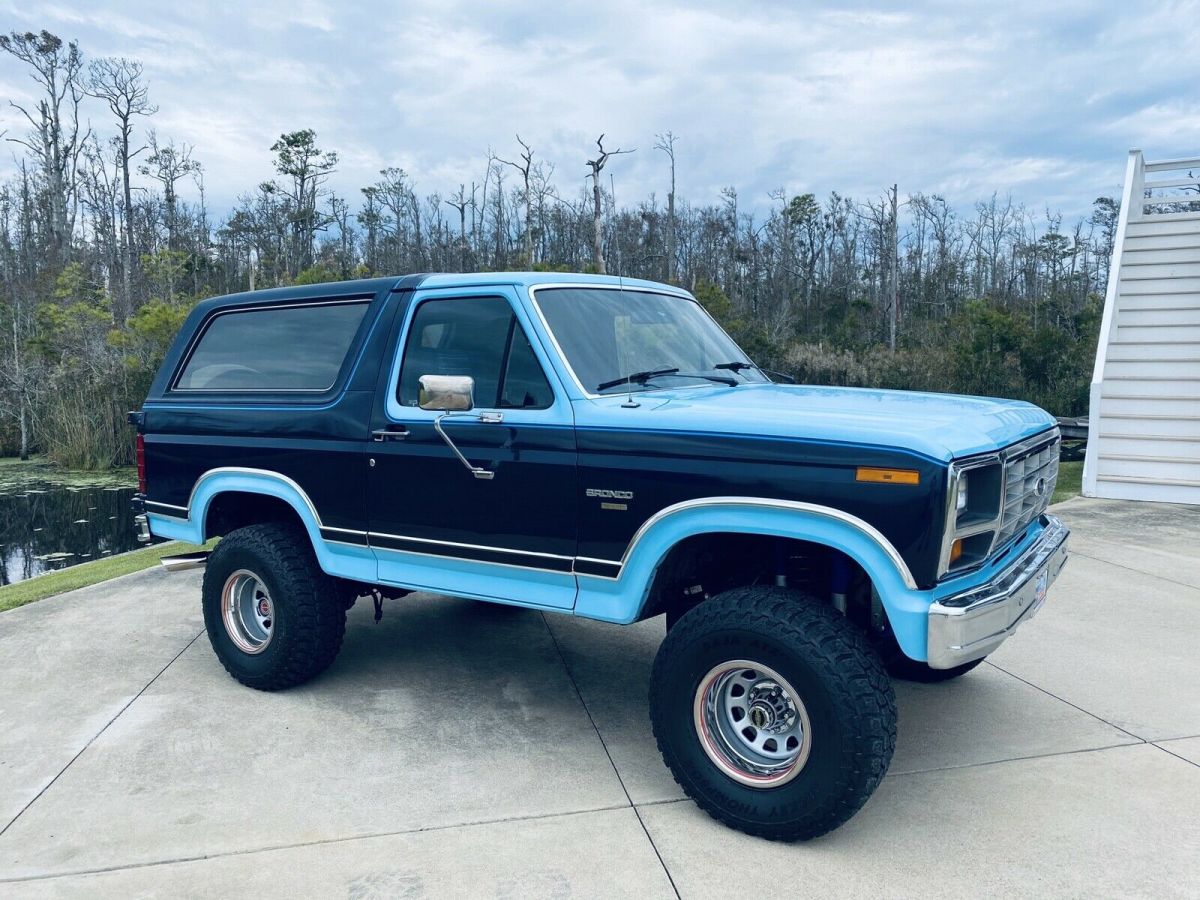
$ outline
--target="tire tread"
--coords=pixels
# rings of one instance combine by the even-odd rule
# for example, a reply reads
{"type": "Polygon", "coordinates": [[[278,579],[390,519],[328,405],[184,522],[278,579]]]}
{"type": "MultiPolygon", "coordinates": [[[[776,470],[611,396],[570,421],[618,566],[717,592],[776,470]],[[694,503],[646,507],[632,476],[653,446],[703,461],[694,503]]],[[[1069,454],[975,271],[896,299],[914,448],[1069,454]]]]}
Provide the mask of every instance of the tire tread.
{"type": "Polygon", "coordinates": [[[829,606],[796,591],[764,585],[732,589],[700,603],[683,615],[665,638],[654,663],[651,686],[663,683],[664,674],[689,643],[709,633],[726,629],[751,630],[794,646],[808,645],[821,669],[839,676],[823,679],[835,705],[859,712],[848,718],[853,727],[843,738],[835,802],[814,815],[790,822],[763,825],[733,815],[682,779],[663,736],[666,730],[661,719],[661,704],[651,701],[651,715],[658,748],[677,783],[708,815],[742,832],[772,840],[791,841],[810,839],[829,832],[847,821],[865,804],[886,773],[894,751],[896,736],[896,704],[891,681],[880,659],[865,637],[829,606]]]}
{"type": "Polygon", "coordinates": [[[276,603],[286,603],[290,620],[287,638],[269,668],[259,673],[250,673],[236,669],[218,649],[217,654],[227,672],[242,684],[263,691],[282,690],[308,681],[330,666],[339,652],[345,633],[346,611],[334,580],[320,569],[305,533],[297,527],[279,523],[264,523],[245,527],[232,532],[217,543],[206,566],[203,587],[207,624],[210,630],[221,622],[207,622],[213,591],[218,605],[223,583],[224,558],[238,551],[247,552],[263,562],[275,581],[276,603]]]}

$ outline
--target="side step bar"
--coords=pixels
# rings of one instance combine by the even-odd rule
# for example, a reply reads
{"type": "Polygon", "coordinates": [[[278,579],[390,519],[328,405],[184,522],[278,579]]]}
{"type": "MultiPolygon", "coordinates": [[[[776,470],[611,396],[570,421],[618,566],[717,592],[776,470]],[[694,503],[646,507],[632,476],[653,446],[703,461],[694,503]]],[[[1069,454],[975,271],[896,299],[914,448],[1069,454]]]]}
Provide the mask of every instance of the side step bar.
{"type": "Polygon", "coordinates": [[[161,565],[169,572],[177,572],[197,568],[204,568],[211,551],[199,551],[190,553],[164,557],[160,559],[161,565]]]}

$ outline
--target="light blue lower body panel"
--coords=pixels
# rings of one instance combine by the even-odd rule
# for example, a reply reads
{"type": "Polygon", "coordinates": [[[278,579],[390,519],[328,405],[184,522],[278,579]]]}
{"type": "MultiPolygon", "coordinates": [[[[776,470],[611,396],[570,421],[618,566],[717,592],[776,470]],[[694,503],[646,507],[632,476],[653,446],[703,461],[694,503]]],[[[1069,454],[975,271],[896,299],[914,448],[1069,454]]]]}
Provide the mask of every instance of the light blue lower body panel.
{"type": "MultiPolygon", "coordinates": [[[[377,564],[374,555],[368,547],[323,540],[314,525],[304,522],[321,569],[329,575],[369,583],[377,581],[377,564]]],[[[149,513],[148,522],[152,534],[157,537],[183,541],[188,543],[201,544],[205,541],[202,525],[198,522],[149,513]]],[[[302,520],[306,517],[301,513],[302,520]]]]}
{"type": "Polygon", "coordinates": [[[376,547],[374,551],[378,558],[378,578],[380,582],[409,589],[545,609],[568,610],[574,605],[576,596],[576,578],[573,574],[385,549],[376,547]]]}
{"type": "Polygon", "coordinates": [[[156,537],[171,540],[177,540],[194,544],[200,544],[205,543],[201,525],[186,519],[179,519],[149,512],[147,519],[151,533],[156,537]]]}

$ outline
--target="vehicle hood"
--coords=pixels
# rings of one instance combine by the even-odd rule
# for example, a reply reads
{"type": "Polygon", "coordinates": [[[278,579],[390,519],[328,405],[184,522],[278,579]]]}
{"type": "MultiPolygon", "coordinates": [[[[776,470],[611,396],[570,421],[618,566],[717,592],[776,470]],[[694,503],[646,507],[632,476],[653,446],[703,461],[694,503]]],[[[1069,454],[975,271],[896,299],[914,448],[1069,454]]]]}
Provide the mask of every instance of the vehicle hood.
{"type": "Polygon", "coordinates": [[[1056,425],[1054,417],[1027,402],[961,395],[871,389],[771,384],[744,384],[736,387],[706,386],[634,393],[639,409],[622,408],[625,395],[594,400],[597,422],[578,421],[581,426],[592,424],[627,428],[786,438],[903,448],[941,461],[995,450],[1056,425]]]}

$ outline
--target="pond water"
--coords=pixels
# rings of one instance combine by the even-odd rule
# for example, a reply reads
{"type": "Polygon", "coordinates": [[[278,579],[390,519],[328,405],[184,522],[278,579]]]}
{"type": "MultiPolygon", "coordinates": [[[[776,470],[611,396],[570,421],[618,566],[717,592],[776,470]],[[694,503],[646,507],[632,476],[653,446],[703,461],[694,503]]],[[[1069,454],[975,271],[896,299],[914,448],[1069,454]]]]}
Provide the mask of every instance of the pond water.
{"type": "Polygon", "coordinates": [[[18,582],[47,571],[64,568],[138,547],[130,503],[135,491],[135,475],[124,471],[94,475],[61,472],[51,466],[36,462],[20,463],[6,459],[0,467],[0,585],[18,582]]]}

